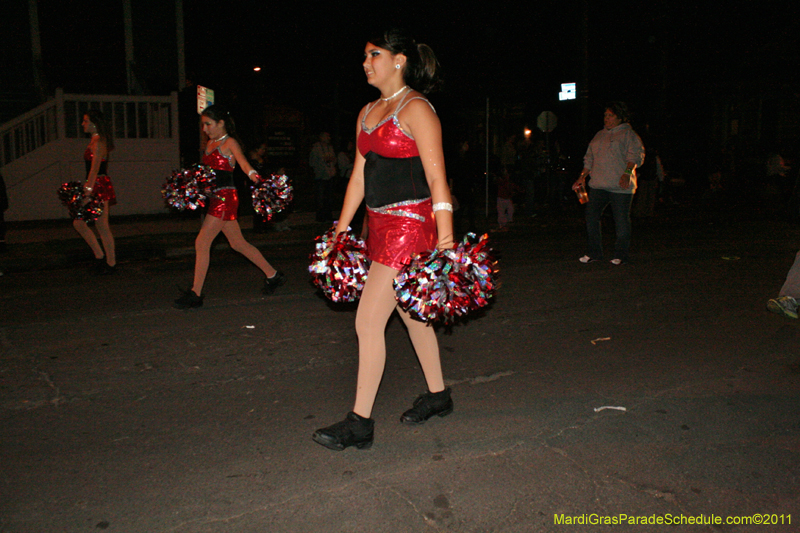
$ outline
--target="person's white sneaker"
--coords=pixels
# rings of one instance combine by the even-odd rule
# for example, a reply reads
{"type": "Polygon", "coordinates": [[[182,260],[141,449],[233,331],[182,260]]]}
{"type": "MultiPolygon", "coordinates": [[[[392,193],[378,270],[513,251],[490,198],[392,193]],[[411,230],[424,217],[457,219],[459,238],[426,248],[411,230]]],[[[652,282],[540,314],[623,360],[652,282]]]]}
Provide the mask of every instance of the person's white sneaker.
{"type": "Polygon", "coordinates": [[[767,309],[773,313],[780,314],[786,317],[797,319],[798,317],[797,308],[798,304],[794,298],[790,296],[782,296],[777,298],[768,300],[767,309]]]}

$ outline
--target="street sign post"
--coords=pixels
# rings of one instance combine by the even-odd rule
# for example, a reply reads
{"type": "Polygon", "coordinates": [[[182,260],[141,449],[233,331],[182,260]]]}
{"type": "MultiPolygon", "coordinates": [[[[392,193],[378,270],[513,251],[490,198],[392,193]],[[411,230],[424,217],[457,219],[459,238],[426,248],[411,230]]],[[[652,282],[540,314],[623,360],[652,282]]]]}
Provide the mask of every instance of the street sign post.
{"type": "Polygon", "coordinates": [[[549,111],[544,111],[537,117],[537,126],[541,131],[545,133],[549,133],[553,131],[556,127],[558,122],[557,116],[553,113],[549,111]]]}
{"type": "Polygon", "coordinates": [[[552,162],[550,146],[549,135],[556,127],[558,122],[557,116],[553,113],[549,111],[544,111],[537,117],[537,126],[541,131],[545,133],[547,154],[547,166],[546,168],[548,184],[552,183],[550,177],[552,162]]]}

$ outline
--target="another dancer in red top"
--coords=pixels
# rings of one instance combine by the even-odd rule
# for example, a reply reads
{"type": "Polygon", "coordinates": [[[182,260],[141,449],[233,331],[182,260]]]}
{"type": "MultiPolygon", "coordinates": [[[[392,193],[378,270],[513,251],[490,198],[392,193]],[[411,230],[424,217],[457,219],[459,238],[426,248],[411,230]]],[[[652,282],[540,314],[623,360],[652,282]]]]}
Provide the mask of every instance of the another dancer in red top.
{"type": "Polygon", "coordinates": [[[372,262],[357,312],[356,329],[359,341],[359,365],[355,406],[343,421],[314,432],[313,440],[331,449],[341,450],[349,446],[368,448],[373,442],[374,422],[370,416],[386,364],[385,327],[392,313],[397,310],[407,328],[427,382],[428,392],[418,397],[411,408],[401,416],[401,423],[421,424],[434,415],[445,416],[454,410],[449,388],[445,388],[435,330],[412,318],[397,305],[393,283],[398,271],[412,253],[453,246],[452,202],[445,174],[440,122],[432,106],[422,95],[434,89],[438,83],[438,62],[429,46],[417,43],[401,30],[391,30],[368,41],[363,66],[369,84],[381,91],[381,97],[363,108],[357,122],[357,153],[336,232],[345,232],[362,201],[366,201],[368,212],[368,255],[372,262]]]}
{"type": "Polygon", "coordinates": [[[106,175],[108,154],[114,149],[113,136],[101,112],[96,110],[90,110],[83,117],[82,126],[85,133],[91,134],[91,140],[84,154],[87,176],[84,189],[87,196],[93,196],[103,202],[102,214],[95,222],[99,234],[102,241],[102,248],[94,232],[85,221],[78,219],[73,220],[73,226],[89,245],[94,254],[96,262],[96,273],[101,274],[113,274],[116,270],[115,241],[109,225],[110,206],[117,204],[114,188],[110,178],[106,175]]]}
{"type": "Polygon", "coordinates": [[[224,233],[232,249],[242,254],[262,270],[266,277],[262,291],[265,294],[272,294],[276,288],[285,283],[285,276],[270,265],[258,249],[245,240],[237,220],[238,204],[238,197],[232,174],[237,162],[253,182],[257,182],[260,177],[247,160],[235,136],[235,124],[230,114],[219,106],[210,106],[203,111],[201,118],[203,132],[210,137],[201,163],[215,169],[217,186],[201,228],[195,242],[196,258],[193,286],[174,302],[174,306],[181,309],[201,307],[204,299],[202,292],[210,261],[210,247],[220,230],[224,233]]]}

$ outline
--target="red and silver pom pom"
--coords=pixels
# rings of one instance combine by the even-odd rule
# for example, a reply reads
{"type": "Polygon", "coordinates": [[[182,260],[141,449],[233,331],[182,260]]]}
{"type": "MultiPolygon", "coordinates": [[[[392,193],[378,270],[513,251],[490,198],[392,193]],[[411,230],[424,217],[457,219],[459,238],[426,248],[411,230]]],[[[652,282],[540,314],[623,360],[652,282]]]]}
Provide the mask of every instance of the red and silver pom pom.
{"type": "Polygon", "coordinates": [[[350,229],[335,236],[335,227],[316,239],[316,251],[310,256],[311,262],[309,269],[313,284],[322,290],[326,297],[335,302],[353,302],[358,300],[367,278],[369,263],[366,257],[366,246],[363,240],[357,237],[350,229]]]}
{"type": "Polygon", "coordinates": [[[497,287],[497,267],[485,234],[478,240],[474,234],[467,234],[462,242],[452,249],[429,251],[413,255],[409,264],[400,271],[394,281],[394,287],[399,305],[417,319],[430,323],[441,321],[445,323],[451,323],[470,312],[487,305],[497,287]]]}
{"type": "Polygon", "coordinates": [[[60,200],[64,205],[69,207],[72,204],[83,199],[83,188],[82,183],[75,181],[62,184],[58,191],[58,195],[60,200]]]}
{"type": "Polygon", "coordinates": [[[267,220],[269,220],[277,213],[287,208],[293,198],[293,189],[286,175],[273,174],[267,177],[262,176],[258,183],[251,185],[252,193],[253,205],[255,212],[267,220]]]}
{"type": "Polygon", "coordinates": [[[209,198],[213,196],[213,192],[216,187],[216,175],[213,169],[205,165],[195,164],[189,168],[173,171],[172,175],[166,179],[162,189],[162,196],[169,207],[182,211],[187,210],[196,210],[206,206],[209,198]]]}
{"type": "Polygon", "coordinates": [[[58,193],[59,198],[63,204],[67,207],[71,218],[75,220],[82,220],[86,222],[93,222],[103,214],[103,201],[98,199],[93,196],[85,197],[83,186],[80,182],[74,181],[65,183],[59,188],[58,193]]]}

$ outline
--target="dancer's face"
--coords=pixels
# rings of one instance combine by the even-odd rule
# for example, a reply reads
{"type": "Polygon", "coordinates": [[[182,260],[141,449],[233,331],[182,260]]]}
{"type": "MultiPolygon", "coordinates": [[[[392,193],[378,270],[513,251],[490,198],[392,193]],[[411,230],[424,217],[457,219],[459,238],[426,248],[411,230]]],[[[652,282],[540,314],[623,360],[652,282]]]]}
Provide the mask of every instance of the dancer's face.
{"type": "Polygon", "coordinates": [[[365,48],[365,58],[362,64],[369,84],[378,87],[388,81],[395,75],[401,74],[402,68],[398,69],[395,65],[402,64],[402,60],[405,56],[398,54],[393,55],[390,51],[372,44],[368,42],[365,48]]]}
{"type": "Polygon", "coordinates": [[[83,120],[81,124],[83,128],[84,133],[96,133],[97,129],[96,125],[91,121],[88,115],[84,115],[83,120]]]}
{"type": "Polygon", "coordinates": [[[203,115],[201,120],[202,130],[209,138],[213,140],[225,135],[226,131],[224,120],[216,121],[207,116],[203,115]]]}

